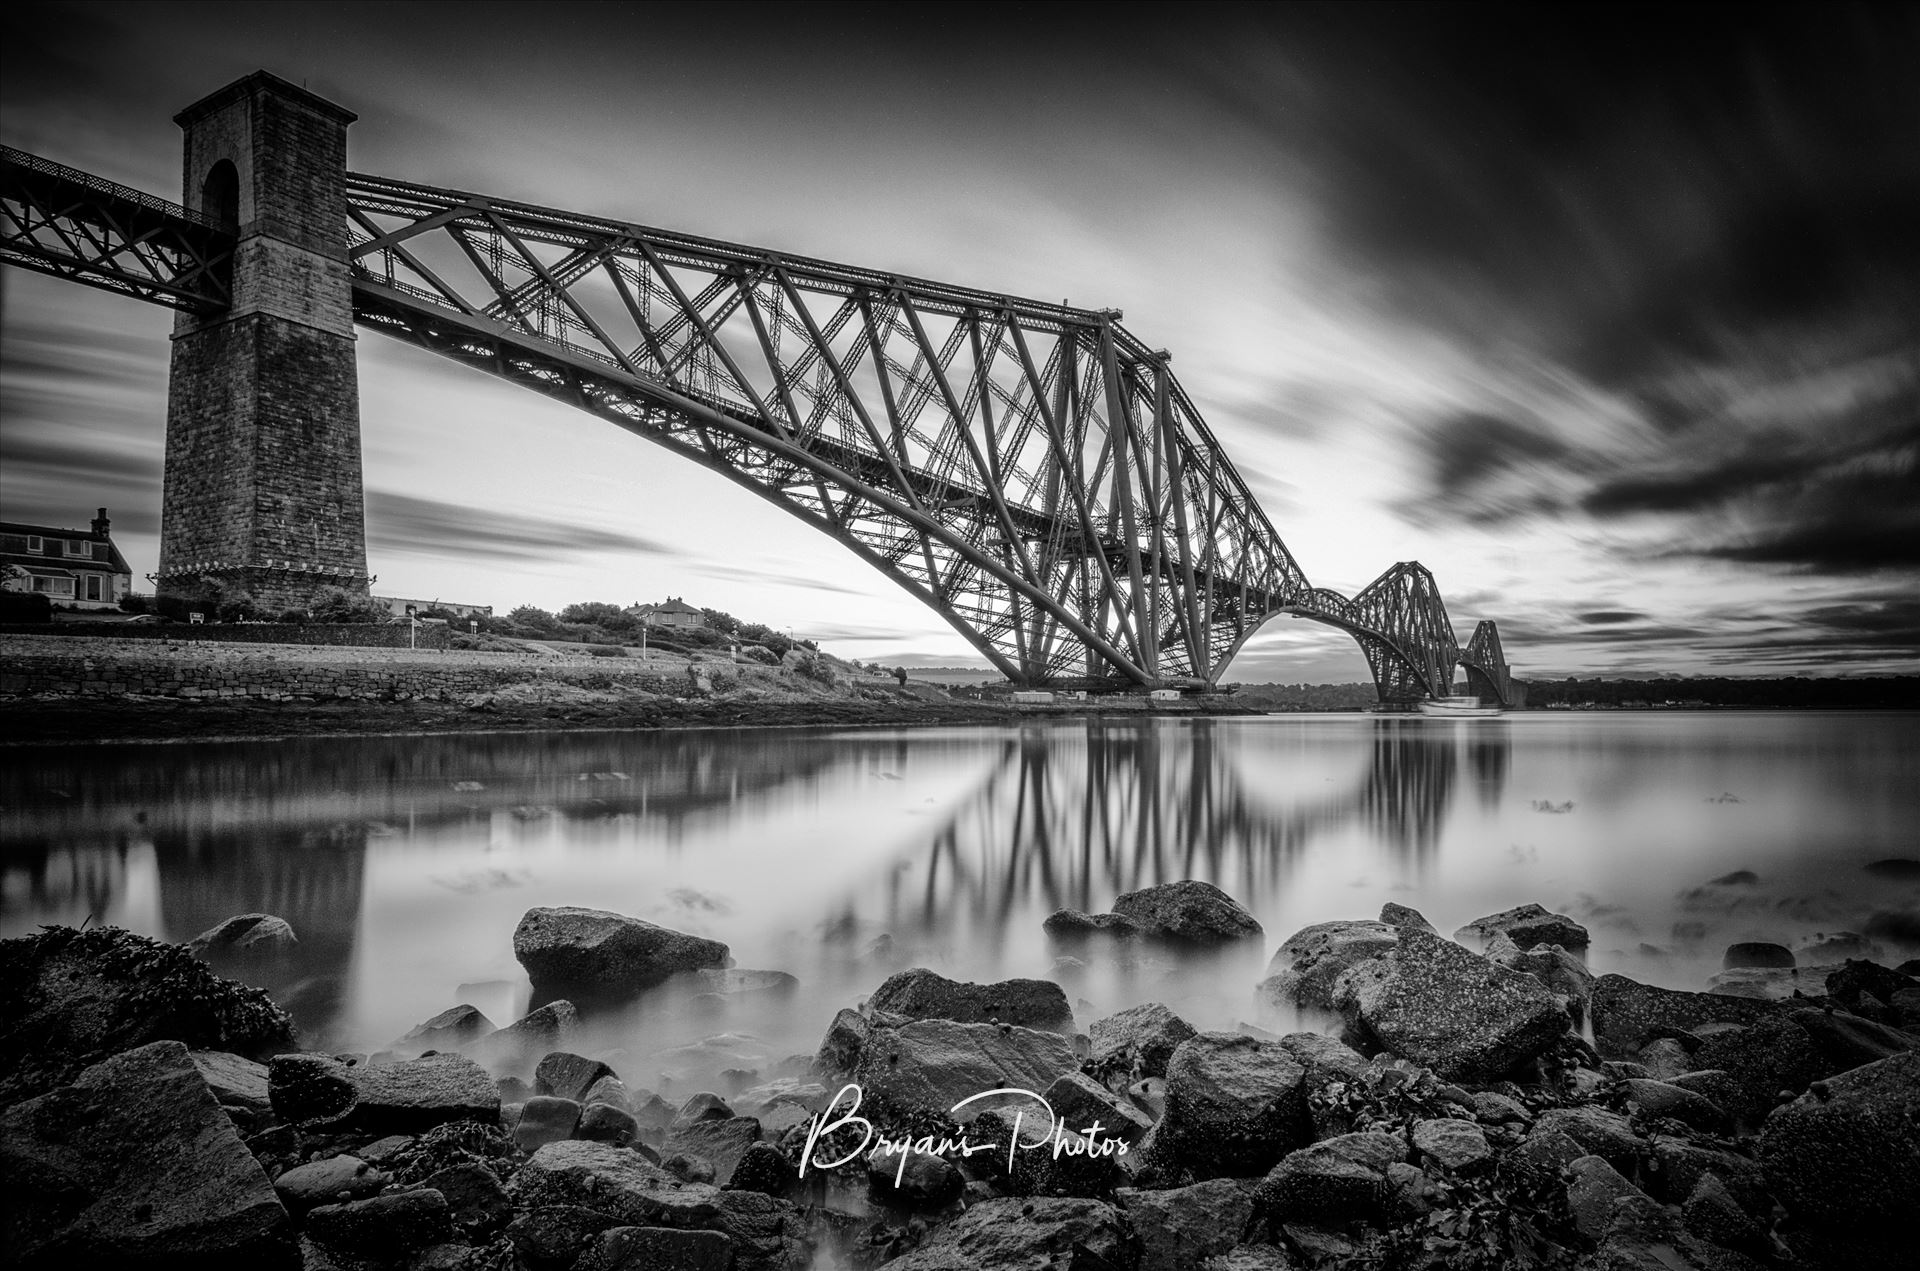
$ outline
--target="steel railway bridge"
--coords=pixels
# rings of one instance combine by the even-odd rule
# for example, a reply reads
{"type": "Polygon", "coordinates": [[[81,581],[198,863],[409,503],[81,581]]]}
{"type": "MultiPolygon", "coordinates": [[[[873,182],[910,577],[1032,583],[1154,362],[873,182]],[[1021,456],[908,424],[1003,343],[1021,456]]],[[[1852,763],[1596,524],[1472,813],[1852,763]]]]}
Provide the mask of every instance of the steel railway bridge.
{"type": "MultiPolygon", "coordinates": [[[[181,114],[188,136],[187,208],[15,149],[0,150],[0,260],[180,310],[179,332],[214,332],[230,315],[268,313],[288,287],[318,293],[337,275],[342,320],[434,352],[600,417],[743,485],[837,540],[940,614],[1016,685],[1117,691],[1209,687],[1264,622],[1285,613],[1341,628],[1359,643],[1385,702],[1449,695],[1460,671],[1478,696],[1511,705],[1516,692],[1491,620],[1460,645],[1430,571],[1400,562],[1352,597],[1311,584],[1159,352],[1124,328],[1119,312],[1049,304],[495,198],[345,171],[344,134],[352,115],[261,72],[181,114]],[[274,191],[301,140],[272,121],[325,108],[338,123],[337,171],[303,175],[302,203],[275,216],[274,191]],[[208,163],[218,149],[195,133],[220,110],[252,110],[252,131],[285,147],[208,163]],[[317,230],[285,227],[319,208],[317,230]]],[[[198,570],[312,571],[268,532],[210,562],[169,507],[164,518],[160,582],[198,570]]],[[[182,389],[182,350],[177,336],[169,428],[167,503],[191,463],[175,433],[200,400],[182,389]]],[[[351,399],[351,501],[346,577],[366,577],[359,500],[357,397],[351,399]]],[[[322,325],[306,292],[284,321],[322,325]]]]}

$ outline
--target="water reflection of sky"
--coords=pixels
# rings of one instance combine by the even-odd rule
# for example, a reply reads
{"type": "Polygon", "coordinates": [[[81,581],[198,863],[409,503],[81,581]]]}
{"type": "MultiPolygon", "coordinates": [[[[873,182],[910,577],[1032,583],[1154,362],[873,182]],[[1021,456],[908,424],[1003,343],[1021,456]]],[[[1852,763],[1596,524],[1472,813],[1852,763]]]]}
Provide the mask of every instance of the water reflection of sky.
{"type": "Polygon", "coordinates": [[[1310,921],[1372,915],[1386,899],[1421,907],[1442,929],[1529,899],[1576,914],[1594,930],[1594,967],[1691,987],[1712,973],[1727,942],[1863,926],[1873,911],[1915,906],[1914,889],[1870,880],[1861,865],[1909,853],[1920,818],[1920,718],[1898,715],[1660,714],[1514,716],[1473,722],[1335,715],[1187,721],[1131,719],[889,733],[792,730],[367,739],[15,750],[0,783],[0,931],[15,936],[43,922],[110,922],[181,940],[234,913],[261,910],[286,916],[302,937],[299,959],[273,981],[317,1044],[376,1046],[447,1005],[469,999],[501,1023],[524,1007],[528,987],[510,951],[513,926],[531,905],[576,904],[615,910],[728,941],[740,966],[792,970],[804,989],[777,1012],[764,1002],[729,1018],[625,1020],[601,1040],[633,1049],[724,1029],[753,1034],[771,1055],[812,1048],[829,1016],[902,965],[931,965],[960,979],[1058,975],[1087,1015],[1158,997],[1217,1027],[1248,1017],[1250,990],[1277,941],[1310,921]],[[1268,929],[1264,944],[1206,962],[1078,952],[1087,966],[1058,968],[1039,924],[1055,908],[1105,909],[1119,892],[1181,876],[1209,879],[1248,904],[1268,929]],[[1759,884],[1698,890],[1710,879],[1744,868],[1759,884]]]}

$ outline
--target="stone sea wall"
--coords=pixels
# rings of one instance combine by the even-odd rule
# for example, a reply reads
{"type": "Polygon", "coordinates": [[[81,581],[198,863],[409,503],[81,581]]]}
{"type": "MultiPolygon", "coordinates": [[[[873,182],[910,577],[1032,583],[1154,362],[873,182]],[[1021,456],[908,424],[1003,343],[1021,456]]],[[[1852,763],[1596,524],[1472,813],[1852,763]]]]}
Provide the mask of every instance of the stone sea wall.
{"type": "Polygon", "coordinates": [[[184,698],[454,700],[532,682],[598,690],[685,691],[686,679],[636,665],[630,671],[617,660],[573,661],[507,654],[436,650],[213,646],[184,641],[157,641],[130,646],[50,637],[8,640],[0,666],[0,697],[45,696],[137,696],[184,698]]]}
{"type": "MultiPolygon", "coordinates": [[[[60,637],[89,636],[128,640],[215,644],[280,644],[306,646],[351,646],[356,647],[445,649],[451,647],[451,627],[437,623],[423,624],[410,635],[405,623],[304,624],[248,623],[207,625],[147,624],[116,622],[58,624],[57,633],[60,637]]],[[[0,634],[49,635],[46,624],[0,624],[0,634]]]]}

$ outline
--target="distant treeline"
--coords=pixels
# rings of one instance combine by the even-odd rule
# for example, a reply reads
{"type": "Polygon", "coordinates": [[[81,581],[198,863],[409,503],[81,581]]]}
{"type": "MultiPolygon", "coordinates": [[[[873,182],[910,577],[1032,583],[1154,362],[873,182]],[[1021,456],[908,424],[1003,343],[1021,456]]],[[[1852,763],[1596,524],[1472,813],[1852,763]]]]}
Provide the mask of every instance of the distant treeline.
{"type": "MultiPolygon", "coordinates": [[[[1920,709],[1920,676],[1862,678],[1788,678],[1754,679],[1717,678],[1632,680],[1590,678],[1527,682],[1528,707],[1593,707],[1622,708],[1700,706],[1728,707],[1920,709]]],[[[1371,709],[1379,699],[1372,683],[1312,684],[1271,684],[1232,685],[1235,704],[1270,710],[1329,711],[1371,709]]]]}
{"type": "Polygon", "coordinates": [[[1857,678],[1703,678],[1642,680],[1570,678],[1558,681],[1528,681],[1528,704],[1535,709],[1547,706],[1695,706],[1920,709],[1920,676],[1857,678]]]}

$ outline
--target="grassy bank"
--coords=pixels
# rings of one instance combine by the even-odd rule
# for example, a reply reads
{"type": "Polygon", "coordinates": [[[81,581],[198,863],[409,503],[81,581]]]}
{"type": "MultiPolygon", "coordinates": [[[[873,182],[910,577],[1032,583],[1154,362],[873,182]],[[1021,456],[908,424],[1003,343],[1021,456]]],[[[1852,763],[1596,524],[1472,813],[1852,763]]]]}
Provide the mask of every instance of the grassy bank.
{"type": "MultiPolygon", "coordinates": [[[[1038,709],[952,698],[938,685],[861,675],[656,654],[643,660],[528,647],[514,651],[381,649],[0,635],[0,712],[7,744],[348,734],[813,725],[844,727],[1006,722],[1031,715],[1145,714],[1147,703],[1136,697],[1038,709]]],[[[1200,706],[1155,703],[1154,713],[1198,713],[1200,706]]]]}

